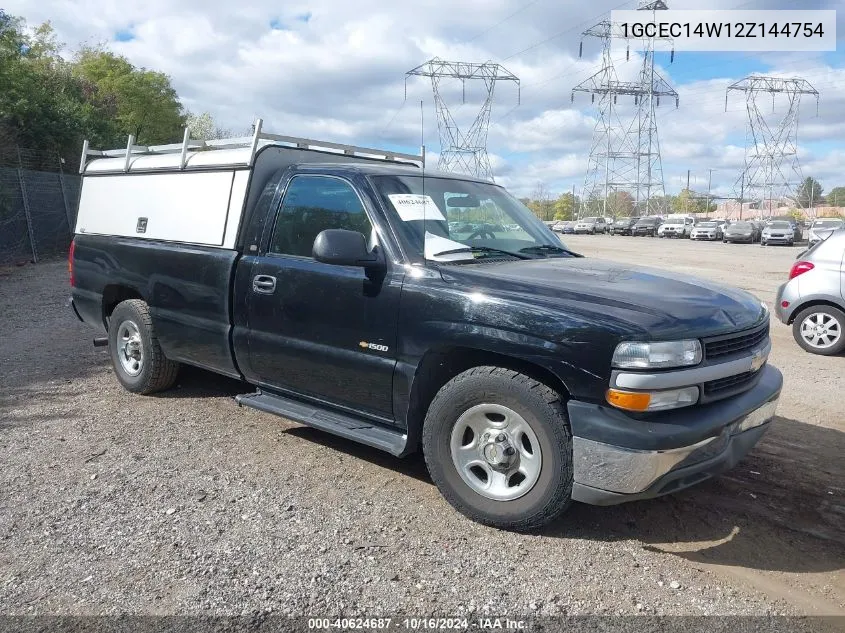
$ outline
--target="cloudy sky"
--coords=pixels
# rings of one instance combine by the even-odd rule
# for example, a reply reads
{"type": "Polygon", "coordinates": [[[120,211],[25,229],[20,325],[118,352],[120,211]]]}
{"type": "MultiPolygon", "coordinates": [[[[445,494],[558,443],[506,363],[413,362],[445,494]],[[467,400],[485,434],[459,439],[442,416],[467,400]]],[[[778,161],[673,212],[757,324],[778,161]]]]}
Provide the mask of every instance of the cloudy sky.
{"type": "MultiPolygon", "coordinates": [[[[499,63],[521,79],[521,103],[514,85],[500,82],[495,96],[488,145],[496,180],[519,195],[529,195],[540,182],[555,194],[582,186],[596,114],[587,95],[580,94],[571,102],[572,88],[598,70],[599,42],[585,39],[582,59],[578,57],[582,30],[607,17],[610,9],[635,9],[638,1],[604,0],[581,2],[550,0],[416,0],[410,3],[381,0],[304,0],[235,2],[214,0],[5,0],[5,9],[34,25],[49,19],[70,51],[81,42],[104,42],[135,64],[168,73],[188,110],[210,112],[221,125],[242,133],[260,115],[268,130],[283,134],[411,151],[420,145],[420,100],[423,104],[425,144],[432,155],[440,150],[430,82],[417,76],[405,83],[405,72],[432,58],[499,63]]],[[[746,109],[742,96],[733,93],[725,113],[725,87],[752,72],[807,79],[822,94],[817,117],[815,99],[802,101],[799,150],[804,174],[819,178],[826,190],[845,183],[845,49],[830,53],[677,53],[672,64],[667,53],[658,54],[659,71],[680,93],[680,106],[663,102],[658,111],[666,190],[673,194],[685,185],[688,168],[693,189],[705,190],[711,168],[714,193],[731,196],[744,156],[746,109]]],[[[845,0],[667,0],[672,9],[838,9],[839,32],[845,36],[845,0]]],[[[468,84],[463,105],[459,85],[443,85],[459,124],[469,125],[478,109],[484,86],[468,84]]],[[[626,63],[624,49],[613,54],[621,77],[637,72],[639,59],[635,53],[626,63]]],[[[765,106],[770,117],[784,114],[783,102],[765,106]]]]}

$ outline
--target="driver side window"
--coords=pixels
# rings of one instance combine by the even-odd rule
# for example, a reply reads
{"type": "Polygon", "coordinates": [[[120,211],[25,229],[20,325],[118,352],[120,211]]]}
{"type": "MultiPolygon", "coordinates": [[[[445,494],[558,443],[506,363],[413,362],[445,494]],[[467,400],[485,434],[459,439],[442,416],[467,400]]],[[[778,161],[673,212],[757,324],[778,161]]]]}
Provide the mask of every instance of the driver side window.
{"type": "Polygon", "coordinates": [[[269,252],[279,254],[312,257],[313,243],[319,233],[327,229],[345,229],[363,233],[370,241],[374,232],[360,199],[350,184],[341,179],[327,176],[297,175],[289,183],[277,218],[270,244],[269,252]]]}

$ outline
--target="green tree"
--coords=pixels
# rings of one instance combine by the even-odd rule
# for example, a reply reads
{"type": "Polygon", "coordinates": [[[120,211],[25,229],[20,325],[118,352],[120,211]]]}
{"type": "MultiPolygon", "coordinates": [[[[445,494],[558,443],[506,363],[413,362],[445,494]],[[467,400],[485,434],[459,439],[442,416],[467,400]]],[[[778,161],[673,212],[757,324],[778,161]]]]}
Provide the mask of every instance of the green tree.
{"type": "Polygon", "coordinates": [[[163,143],[181,139],[184,116],[178,98],[167,77],[161,73],[136,68],[124,59],[100,48],[83,48],[72,62],[60,56],[64,46],[59,42],[49,22],[30,30],[22,19],[0,10],[0,139],[10,145],[57,151],[63,154],[78,152],[83,140],[87,138],[96,146],[122,146],[128,133],[136,134],[138,144],[163,143]]]}
{"type": "Polygon", "coordinates": [[[839,207],[845,206],[845,187],[839,186],[830,190],[825,196],[826,203],[830,206],[839,207]]]}
{"type": "Polygon", "coordinates": [[[82,87],[71,75],[69,66],[58,54],[61,48],[49,23],[45,23],[29,34],[22,20],[3,14],[0,18],[0,86],[0,130],[11,144],[64,151],[76,148],[77,141],[88,120],[82,87]]]}
{"type": "Polygon", "coordinates": [[[159,72],[136,68],[126,59],[102,48],[84,47],[78,53],[73,67],[75,75],[87,82],[100,102],[111,104],[116,130],[123,135],[134,135],[137,143],[144,145],[166,143],[180,140],[186,121],[182,106],[168,76],[159,72]]]}
{"type": "Polygon", "coordinates": [[[802,183],[798,190],[796,198],[799,206],[806,209],[819,204],[822,198],[823,189],[820,183],[812,177],[807,177],[802,183]]]}
{"type": "Polygon", "coordinates": [[[564,193],[554,202],[554,219],[560,221],[570,220],[573,219],[575,214],[577,203],[576,197],[571,193],[564,193]]]}
{"type": "Polygon", "coordinates": [[[687,189],[683,189],[678,196],[674,197],[671,204],[672,211],[677,214],[690,213],[694,213],[696,210],[692,192],[687,189]]]}

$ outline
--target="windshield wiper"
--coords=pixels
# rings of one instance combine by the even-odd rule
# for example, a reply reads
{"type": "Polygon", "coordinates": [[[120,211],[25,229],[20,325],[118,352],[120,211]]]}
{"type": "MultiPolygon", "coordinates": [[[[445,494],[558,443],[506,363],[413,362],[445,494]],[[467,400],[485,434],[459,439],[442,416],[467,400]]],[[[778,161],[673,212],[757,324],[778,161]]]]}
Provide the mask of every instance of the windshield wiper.
{"type": "Polygon", "coordinates": [[[549,252],[563,253],[575,257],[583,257],[585,256],[565,248],[553,245],[543,244],[539,245],[533,246],[520,249],[519,253],[549,252]]]}
{"type": "Polygon", "coordinates": [[[467,247],[438,252],[433,254],[432,257],[444,256],[452,254],[463,253],[483,252],[486,253],[498,253],[524,260],[530,258],[522,254],[500,249],[484,246],[465,246],[467,247]]]}

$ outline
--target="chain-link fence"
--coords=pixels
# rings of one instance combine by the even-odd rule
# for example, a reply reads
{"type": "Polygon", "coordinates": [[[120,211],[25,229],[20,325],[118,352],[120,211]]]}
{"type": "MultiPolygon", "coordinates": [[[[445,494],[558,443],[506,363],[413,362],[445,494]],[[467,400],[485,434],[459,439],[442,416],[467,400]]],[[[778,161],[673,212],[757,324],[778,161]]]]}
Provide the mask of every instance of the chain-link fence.
{"type": "Polygon", "coordinates": [[[0,144],[0,264],[15,264],[29,261],[36,262],[44,258],[66,253],[69,246],[76,215],[80,182],[78,171],[78,157],[63,157],[55,152],[34,150],[0,144]]]}

